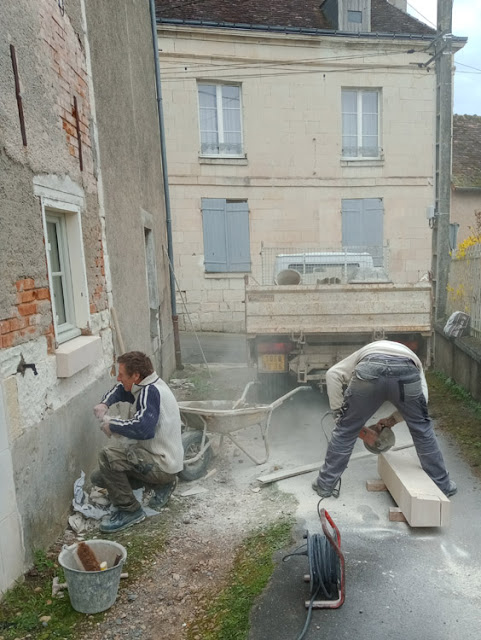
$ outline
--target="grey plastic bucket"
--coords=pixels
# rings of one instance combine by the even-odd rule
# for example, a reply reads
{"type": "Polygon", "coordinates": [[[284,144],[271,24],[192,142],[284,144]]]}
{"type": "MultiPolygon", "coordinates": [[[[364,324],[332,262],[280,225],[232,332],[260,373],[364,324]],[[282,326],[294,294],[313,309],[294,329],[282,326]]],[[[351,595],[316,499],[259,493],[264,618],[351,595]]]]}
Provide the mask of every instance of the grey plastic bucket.
{"type": "Polygon", "coordinates": [[[57,559],[64,570],[72,607],[79,612],[89,614],[105,611],[113,605],[116,599],[123,565],[127,557],[127,550],[118,543],[106,540],[90,540],[86,542],[95,554],[99,562],[106,561],[108,568],[102,571],[88,571],[80,570],[76,555],[77,543],[68,547],[64,546],[57,559]],[[117,555],[121,555],[121,559],[116,566],[113,566],[117,555]]]}
{"type": "Polygon", "coordinates": [[[280,285],[296,285],[300,284],[301,280],[301,274],[297,270],[291,269],[284,269],[278,273],[275,279],[275,284],[280,285]]]}

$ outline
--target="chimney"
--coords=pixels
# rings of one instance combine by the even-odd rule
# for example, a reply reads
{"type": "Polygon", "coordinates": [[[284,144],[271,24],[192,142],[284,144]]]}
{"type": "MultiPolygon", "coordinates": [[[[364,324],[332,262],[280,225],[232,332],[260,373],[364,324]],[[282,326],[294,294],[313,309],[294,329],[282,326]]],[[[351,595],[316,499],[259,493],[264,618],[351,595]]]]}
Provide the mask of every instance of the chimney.
{"type": "Polygon", "coordinates": [[[371,31],[371,0],[326,0],[322,6],[323,11],[327,18],[336,30],[355,33],[365,33],[371,31]]]}

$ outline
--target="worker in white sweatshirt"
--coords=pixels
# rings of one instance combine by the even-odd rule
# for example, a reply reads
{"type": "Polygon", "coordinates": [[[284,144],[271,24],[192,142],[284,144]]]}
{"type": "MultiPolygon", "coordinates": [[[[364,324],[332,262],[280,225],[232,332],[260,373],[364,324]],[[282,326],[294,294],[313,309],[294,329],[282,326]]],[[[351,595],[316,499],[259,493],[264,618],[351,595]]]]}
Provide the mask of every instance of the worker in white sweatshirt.
{"type": "Polygon", "coordinates": [[[102,449],[99,455],[99,469],[91,475],[92,483],[107,489],[112,503],[118,510],[100,524],[100,531],[108,533],[119,531],[144,519],[145,514],[132,489],[143,486],[155,490],[148,506],[157,510],[167,503],[176,486],[178,472],[182,470],[184,455],[181,434],[181,420],[178,404],[170,388],[155,372],[150,359],[144,353],[133,351],[124,354],[118,358],[118,384],[105,394],[99,404],[94,407],[94,413],[101,422],[101,429],[109,438],[114,437],[112,444],[102,449]],[[109,415],[108,408],[118,402],[129,403],[128,420],[109,415]]]}
{"type": "Polygon", "coordinates": [[[410,431],[422,468],[447,497],[454,495],[457,490],[456,484],[449,477],[427,408],[428,390],[421,362],[415,353],[404,344],[387,340],[379,340],[366,345],[329,369],[326,375],[327,392],[331,409],[336,414],[336,425],[327,449],[325,460],[312,487],[323,498],[339,495],[338,483],[347,466],[355,443],[361,429],[385,401],[389,401],[397,410],[390,417],[379,421],[378,426],[393,426],[404,419],[410,431]]]}

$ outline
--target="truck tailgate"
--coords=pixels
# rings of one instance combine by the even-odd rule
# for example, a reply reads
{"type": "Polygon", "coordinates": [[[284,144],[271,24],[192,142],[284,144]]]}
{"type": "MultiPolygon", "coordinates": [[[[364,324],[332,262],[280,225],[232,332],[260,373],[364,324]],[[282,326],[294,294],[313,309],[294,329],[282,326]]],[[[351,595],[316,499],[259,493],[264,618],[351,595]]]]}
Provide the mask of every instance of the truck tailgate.
{"type": "Polygon", "coordinates": [[[432,332],[431,320],[432,292],[430,283],[418,283],[414,285],[385,283],[375,284],[340,285],[316,285],[274,286],[246,285],[246,330],[248,335],[257,334],[324,333],[371,332],[380,329],[390,332],[432,332]]]}

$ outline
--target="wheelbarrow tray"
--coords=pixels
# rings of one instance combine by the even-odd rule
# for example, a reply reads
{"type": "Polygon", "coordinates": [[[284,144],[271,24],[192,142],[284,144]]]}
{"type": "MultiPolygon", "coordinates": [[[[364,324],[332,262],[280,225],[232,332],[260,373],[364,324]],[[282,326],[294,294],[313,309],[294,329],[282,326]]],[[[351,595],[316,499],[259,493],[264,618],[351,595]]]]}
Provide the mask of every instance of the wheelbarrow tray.
{"type": "Polygon", "coordinates": [[[189,427],[203,429],[204,425],[201,420],[192,420],[187,416],[202,416],[206,423],[208,432],[226,435],[235,431],[257,425],[267,420],[268,416],[273,410],[271,405],[255,405],[239,408],[234,408],[236,401],[230,401],[215,400],[211,401],[200,401],[178,402],[181,414],[185,415],[187,423],[189,427]]]}
{"type": "Polygon", "coordinates": [[[250,382],[245,388],[241,398],[235,401],[220,400],[202,401],[182,401],[178,403],[181,415],[186,426],[191,429],[203,431],[202,441],[199,452],[190,462],[196,462],[202,455],[206,447],[206,432],[220,434],[222,444],[223,436],[227,436],[230,440],[254,462],[259,465],[265,463],[269,456],[269,443],[268,438],[272,412],[287,399],[299,391],[311,389],[308,387],[298,387],[270,404],[261,404],[249,405],[246,401],[248,391],[255,382],[250,382]],[[262,458],[258,458],[246,449],[231,433],[254,426],[259,426],[266,453],[262,458]]]}

